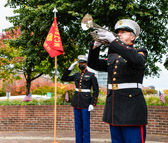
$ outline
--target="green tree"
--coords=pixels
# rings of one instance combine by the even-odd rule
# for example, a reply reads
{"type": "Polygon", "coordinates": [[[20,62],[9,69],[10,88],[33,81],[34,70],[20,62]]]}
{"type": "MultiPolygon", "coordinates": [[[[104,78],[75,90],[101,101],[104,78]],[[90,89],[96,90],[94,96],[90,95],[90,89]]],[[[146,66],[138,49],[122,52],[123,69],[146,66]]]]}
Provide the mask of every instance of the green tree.
{"type": "Polygon", "coordinates": [[[167,57],[164,64],[165,67],[168,71],[168,55],[167,57]]]}
{"type": "Polygon", "coordinates": [[[24,57],[21,57],[20,54],[20,50],[13,47],[9,47],[9,43],[8,43],[7,39],[11,39],[10,40],[18,38],[21,34],[20,28],[18,28],[16,29],[7,31],[1,34],[0,39],[0,78],[4,79],[3,80],[3,81],[12,82],[14,78],[15,79],[19,79],[19,76],[17,76],[18,71],[19,72],[18,68],[16,68],[17,65],[22,63],[24,61],[24,57]]]}
{"type": "Polygon", "coordinates": [[[91,14],[93,16],[95,23],[99,24],[99,25],[108,27],[112,31],[114,30],[114,26],[116,22],[120,19],[125,18],[129,18],[134,20],[138,22],[141,27],[141,34],[137,41],[136,45],[139,47],[146,47],[149,52],[146,74],[152,76],[158,74],[159,68],[154,64],[157,62],[161,62],[162,55],[168,51],[167,46],[168,48],[168,35],[165,33],[168,33],[166,26],[168,22],[168,5],[167,0],[97,0],[90,1],[90,0],[44,0],[8,0],[6,6],[9,6],[13,8],[17,8],[14,12],[18,14],[18,15],[8,18],[10,22],[12,22],[14,26],[21,26],[21,36],[16,40],[10,41],[10,45],[16,47],[21,47],[24,55],[26,59],[23,68],[25,75],[29,81],[35,77],[33,76],[39,76],[45,73],[50,73],[53,71],[54,63],[54,59],[51,59],[48,54],[43,47],[43,43],[46,37],[52,23],[53,19],[53,15],[52,10],[56,7],[58,11],[57,16],[57,20],[60,33],[62,40],[65,53],[58,57],[58,70],[61,75],[64,69],[64,68],[70,65],[77,57],[77,55],[86,53],[92,41],[92,39],[88,31],[83,31],[81,28],[81,21],[84,15],[87,13],[91,14]]]}

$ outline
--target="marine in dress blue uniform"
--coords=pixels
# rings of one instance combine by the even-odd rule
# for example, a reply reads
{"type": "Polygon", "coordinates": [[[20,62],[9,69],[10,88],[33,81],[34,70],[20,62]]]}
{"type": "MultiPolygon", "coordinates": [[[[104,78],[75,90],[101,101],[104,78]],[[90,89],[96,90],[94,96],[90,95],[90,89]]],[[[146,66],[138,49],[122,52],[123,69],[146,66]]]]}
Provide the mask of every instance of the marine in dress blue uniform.
{"type": "Polygon", "coordinates": [[[100,29],[96,32],[101,40],[106,40],[110,43],[108,46],[109,50],[108,55],[108,60],[103,59],[99,59],[99,55],[101,43],[96,41],[92,45],[89,51],[88,66],[95,70],[108,72],[108,89],[105,107],[103,117],[103,121],[109,124],[111,133],[112,143],[144,143],[146,135],[147,113],[147,108],[145,100],[142,91],[142,85],[145,67],[145,65],[147,58],[147,50],[144,48],[134,49],[133,45],[135,38],[139,35],[140,31],[139,25],[135,22],[128,19],[124,19],[117,22],[115,26],[115,31],[118,35],[118,38],[114,36],[111,32],[100,29]]]}
{"type": "Polygon", "coordinates": [[[90,143],[90,111],[92,111],[96,105],[99,91],[98,83],[94,73],[89,72],[87,69],[87,57],[83,55],[79,55],[78,57],[79,63],[79,67],[81,71],[81,73],[75,73],[74,75],[70,76],[69,75],[72,70],[77,63],[78,62],[73,63],[64,73],[61,79],[63,81],[74,81],[76,86],[75,92],[72,100],[71,104],[74,108],[75,129],[76,139],[76,143],[90,143]],[[91,97],[91,87],[93,87],[93,94],[91,97]]]}

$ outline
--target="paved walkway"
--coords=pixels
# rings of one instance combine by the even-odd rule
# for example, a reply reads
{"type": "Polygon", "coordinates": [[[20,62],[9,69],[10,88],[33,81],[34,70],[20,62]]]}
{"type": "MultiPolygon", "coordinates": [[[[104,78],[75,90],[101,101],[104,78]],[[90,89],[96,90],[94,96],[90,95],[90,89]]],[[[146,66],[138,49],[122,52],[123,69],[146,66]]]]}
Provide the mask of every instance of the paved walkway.
{"type": "MultiPolygon", "coordinates": [[[[15,131],[1,131],[0,134],[0,143],[52,143],[54,139],[54,135],[53,131],[15,131]]],[[[57,133],[57,140],[61,143],[75,143],[75,136],[74,131],[69,131],[57,130],[56,135],[57,133]]],[[[98,132],[92,131],[91,134],[91,143],[111,143],[110,136],[110,134],[108,133],[98,132]]],[[[147,135],[147,138],[146,143],[168,143],[168,136],[154,135],[147,135]]]]}

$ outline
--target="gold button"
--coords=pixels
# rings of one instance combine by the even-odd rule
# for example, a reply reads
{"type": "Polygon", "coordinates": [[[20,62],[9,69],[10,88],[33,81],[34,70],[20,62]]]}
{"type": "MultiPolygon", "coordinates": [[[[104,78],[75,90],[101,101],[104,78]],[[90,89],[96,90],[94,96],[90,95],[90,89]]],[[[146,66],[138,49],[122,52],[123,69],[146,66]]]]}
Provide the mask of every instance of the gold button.
{"type": "Polygon", "coordinates": [[[120,60],[116,60],[116,63],[120,62],[118,61],[120,60]]]}
{"type": "Polygon", "coordinates": [[[112,73],[115,75],[116,75],[117,72],[112,73]]]}
{"type": "Polygon", "coordinates": [[[78,87],[81,88],[81,86],[78,87]]]}
{"type": "Polygon", "coordinates": [[[123,45],[125,43],[120,43],[123,45]]]}
{"type": "Polygon", "coordinates": [[[117,38],[116,41],[119,41],[117,38]]]}
{"type": "Polygon", "coordinates": [[[128,48],[129,48],[129,46],[125,47],[128,48]]]}
{"type": "Polygon", "coordinates": [[[113,78],[113,81],[116,81],[116,78],[113,78]]]}
{"type": "Polygon", "coordinates": [[[110,63],[107,64],[110,65],[110,63]]]}
{"type": "Polygon", "coordinates": [[[129,97],[131,98],[132,96],[130,93],[129,97]]]}
{"type": "Polygon", "coordinates": [[[118,66],[115,66],[115,70],[117,67],[118,66]]]}
{"type": "Polygon", "coordinates": [[[118,58],[122,57],[120,56],[119,54],[118,58]]]}

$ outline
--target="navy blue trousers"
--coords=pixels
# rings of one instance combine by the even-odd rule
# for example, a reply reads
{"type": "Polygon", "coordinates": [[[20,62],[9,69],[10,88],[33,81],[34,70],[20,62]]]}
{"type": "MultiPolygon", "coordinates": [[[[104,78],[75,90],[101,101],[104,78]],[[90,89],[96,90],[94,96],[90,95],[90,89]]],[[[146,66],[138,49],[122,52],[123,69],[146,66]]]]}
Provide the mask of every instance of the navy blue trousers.
{"type": "Polygon", "coordinates": [[[75,126],[75,127],[76,143],[90,143],[90,111],[89,113],[88,109],[78,109],[74,108],[74,112],[75,126]]]}
{"type": "Polygon", "coordinates": [[[112,143],[145,143],[146,135],[146,126],[114,126],[110,125],[110,131],[111,135],[112,143]]]}

